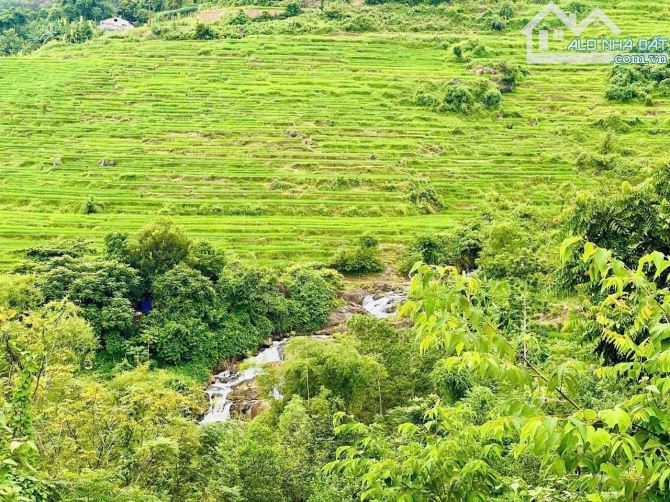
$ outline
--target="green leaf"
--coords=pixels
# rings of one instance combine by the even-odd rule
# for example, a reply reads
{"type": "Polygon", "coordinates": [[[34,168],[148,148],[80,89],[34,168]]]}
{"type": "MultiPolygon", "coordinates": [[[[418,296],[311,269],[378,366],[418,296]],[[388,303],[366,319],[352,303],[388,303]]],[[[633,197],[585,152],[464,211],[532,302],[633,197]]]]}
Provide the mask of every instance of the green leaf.
{"type": "Polygon", "coordinates": [[[592,449],[597,452],[602,448],[610,443],[611,435],[606,430],[601,428],[588,433],[588,440],[591,445],[592,449]]]}
{"type": "Polygon", "coordinates": [[[632,421],[629,414],[624,410],[620,408],[601,410],[599,414],[601,419],[611,430],[616,426],[620,432],[625,432],[632,426],[632,421]]]}

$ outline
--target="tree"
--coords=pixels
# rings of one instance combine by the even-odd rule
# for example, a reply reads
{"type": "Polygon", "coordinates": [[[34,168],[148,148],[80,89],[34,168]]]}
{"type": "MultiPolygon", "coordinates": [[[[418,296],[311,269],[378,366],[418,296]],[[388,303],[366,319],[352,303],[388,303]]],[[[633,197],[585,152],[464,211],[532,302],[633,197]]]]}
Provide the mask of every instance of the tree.
{"type": "Polygon", "coordinates": [[[75,21],[81,18],[85,20],[93,20],[98,21],[110,16],[113,11],[112,4],[107,0],[59,0],[54,9],[70,21],[75,21]]]}
{"type": "Polygon", "coordinates": [[[152,289],[153,297],[158,309],[169,315],[199,318],[204,318],[206,314],[214,305],[215,292],[212,282],[198,271],[180,263],[164,274],[155,279],[152,289]]]}
{"type": "Polygon", "coordinates": [[[286,327],[302,333],[309,333],[321,328],[327,319],[333,307],[336,295],[335,288],[327,282],[319,271],[303,268],[291,272],[284,278],[289,302],[288,315],[291,322],[286,327]]]}
{"type": "Polygon", "coordinates": [[[132,321],[134,311],[132,303],[138,298],[139,280],[137,272],[129,266],[114,260],[79,258],[64,256],[52,260],[40,267],[41,271],[37,283],[46,301],[58,300],[66,298],[82,308],[81,315],[90,322],[99,338],[104,341],[112,333],[125,337],[129,336],[133,330],[132,321]]]}
{"type": "Polygon", "coordinates": [[[276,381],[280,382],[280,389],[283,395],[288,396],[297,395],[308,401],[320,393],[322,388],[327,389],[334,398],[341,399],[350,412],[368,417],[379,411],[380,384],[387,376],[385,368],[372,357],[360,354],[349,340],[330,341],[302,337],[291,340],[286,347],[286,360],[275,376],[276,381]]]}
{"type": "Polygon", "coordinates": [[[0,494],[4,500],[23,500],[29,495],[31,500],[46,501],[52,488],[35,473],[37,447],[33,439],[34,406],[59,376],[65,374],[71,378],[73,372],[91,359],[97,346],[97,341],[89,325],[77,315],[77,308],[70,303],[60,302],[51,304],[21,317],[16,311],[0,306],[0,344],[3,348],[0,354],[0,380],[2,391],[0,395],[0,454],[3,460],[3,467],[0,473],[0,494]]]}
{"type": "Polygon", "coordinates": [[[167,218],[160,218],[141,229],[132,248],[133,263],[145,277],[152,278],[166,272],[179,263],[185,260],[188,255],[191,241],[186,235],[183,229],[167,218]]]}
{"type": "Polygon", "coordinates": [[[280,485],[277,481],[282,478],[281,465],[282,453],[277,444],[273,433],[269,428],[260,424],[254,424],[246,430],[244,443],[239,452],[240,481],[243,497],[251,502],[283,502],[285,499],[280,485]]]}
{"type": "Polygon", "coordinates": [[[213,281],[217,281],[226,264],[226,258],[224,252],[215,248],[209,241],[199,240],[194,242],[190,246],[187,260],[187,264],[192,268],[199,271],[205,276],[213,281]]]}
{"type": "MultiPolygon", "coordinates": [[[[592,500],[664,500],[670,488],[669,399],[670,351],[666,343],[670,324],[670,288],[655,283],[670,266],[667,256],[656,252],[643,256],[633,270],[611,252],[586,241],[581,257],[587,268],[589,279],[602,290],[589,299],[594,302],[589,312],[600,327],[602,338],[611,342],[626,359],[609,367],[569,358],[543,367],[489,316],[494,307],[485,301],[479,280],[459,274],[455,268],[419,266],[413,279],[411,299],[402,310],[413,319],[421,350],[436,349],[442,352],[444,368],[464,370],[494,380],[501,400],[497,416],[488,416],[480,426],[469,419],[470,407],[460,404],[447,408],[438,402],[424,410],[421,420],[399,426],[396,440],[388,439],[378,426],[369,427],[341,416],[338,432],[350,438],[351,445],[338,449],[338,460],[327,467],[329,471],[353,473],[360,481],[364,498],[398,500],[412,493],[432,500],[490,499],[512,490],[531,498],[555,500],[565,497],[592,500]],[[517,470],[519,476],[509,480],[499,467],[525,457],[537,459],[547,475],[535,481],[517,470]],[[588,400],[580,392],[583,381],[593,377],[616,387],[616,393],[605,399],[588,400]],[[622,317],[634,317],[635,323],[621,323],[622,317]]],[[[583,241],[579,236],[566,240],[561,248],[562,260],[569,260],[583,241]]]]}

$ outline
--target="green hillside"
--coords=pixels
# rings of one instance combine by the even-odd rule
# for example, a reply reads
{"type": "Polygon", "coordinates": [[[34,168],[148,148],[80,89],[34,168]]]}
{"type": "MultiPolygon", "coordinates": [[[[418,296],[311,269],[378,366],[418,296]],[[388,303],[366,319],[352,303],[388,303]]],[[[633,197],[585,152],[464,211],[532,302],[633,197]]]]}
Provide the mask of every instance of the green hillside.
{"type": "Polygon", "coordinates": [[[487,0],[51,0],[0,0],[0,502],[668,502],[670,498],[670,141],[670,2],[591,0],[487,0]],[[572,33],[593,46],[600,64],[530,64],[526,49],[548,57],[575,46],[572,33]],[[613,33],[625,47],[612,64],[603,62],[602,42],[615,43],[613,33]],[[650,48],[641,41],[665,35],[666,47],[650,48]]]}
{"type": "MultiPolygon", "coordinates": [[[[581,188],[604,180],[574,166],[580,152],[596,151],[606,134],[593,123],[615,111],[642,123],[620,139],[627,152],[627,163],[635,170],[665,156],[667,103],[619,105],[605,100],[608,67],[530,67],[530,73],[512,93],[503,94],[501,109],[469,115],[436,112],[416,104],[416,91],[427,82],[482,79],[476,70],[500,59],[524,64],[524,35],[511,29],[501,33],[484,31],[475,35],[487,53],[466,63],[456,60],[452,47],[475,36],[468,33],[287,35],[252,35],[239,40],[176,41],[105,38],[78,45],[49,46],[33,55],[0,59],[0,188],[0,262],[5,265],[18,259],[12,252],[48,237],[85,234],[97,240],[111,230],[133,230],[160,214],[170,215],[194,236],[205,236],[264,263],[327,256],[334,245],[371,228],[386,245],[406,241],[409,234],[443,228],[475,211],[486,194],[519,192],[541,204],[554,205],[571,192],[565,185],[581,188]],[[409,196],[416,185],[433,187],[445,202],[439,214],[421,214],[409,196]],[[94,198],[95,212],[81,208],[90,196],[94,198]],[[644,147],[644,163],[634,156],[644,147]]],[[[637,12],[636,28],[650,30],[637,12]]]]}

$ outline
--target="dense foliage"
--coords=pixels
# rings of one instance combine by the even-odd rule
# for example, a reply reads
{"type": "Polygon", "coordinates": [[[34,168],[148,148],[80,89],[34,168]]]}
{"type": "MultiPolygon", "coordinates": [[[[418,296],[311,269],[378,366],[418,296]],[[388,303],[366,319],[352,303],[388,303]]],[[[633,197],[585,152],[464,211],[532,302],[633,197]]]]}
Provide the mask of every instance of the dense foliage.
{"type": "Polygon", "coordinates": [[[341,250],[333,259],[330,265],[333,269],[346,274],[362,274],[380,272],[384,270],[384,266],[381,260],[379,250],[379,243],[376,238],[369,236],[362,236],[358,241],[356,246],[348,249],[341,250]]]}
{"type": "MultiPolygon", "coordinates": [[[[215,5],[189,0],[63,0],[25,3],[0,0],[0,53],[13,56],[55,42],[42,56],[5,58],[9,68],[42,58],[55,67],[76,58],[75,70],[30,86],[41,65],[11,74],[2,129],[7,131],[4,214],[29,214],[32,227],[80,237],[26,242],[0,275],[0,500],[15,502],[57,500],[255,502],[659,501],[670,500],[670,167],[664,159],[667,122],[658,103],[669,95],[668,67],[619,65],[600,72],[600,88],[587,70],[568,71],[571,84],[554,92],[556,74],[540,67],[530,75],[508,38],[538,10],[534,3],[389,0],[314,2],[230,0],[215,5]],[[230,375],[244,377],[262,346],[283,360],[264,366],[259,377],[232,387],[229,399],[246,404],[225,423],[204,423],[208,393],[230,375]],[[59,47],[96,38],[95,22],[114,13],[144,27],[77,47],[59,47]],[[360,307],[390,291],[406,299],[397,316],[377,320],[360,307]],[[132,233],[124,231],[151,211],[166,215],[132,233]],[[90,50],[106,74],[80,55],[90,50]],[[598,116],[603,105],[627,112],[598,116]],[[242,243],[254,252],[236,254],[233,242],[242,243]],[[40,148],[23,141],[29,134],[41,138],[40,148]],[[42,228],[34,221],[53,212],[42,228]],[[285,237],[266,235],[280,226],[285,237]]],[[[583,19],[592,7],[575,0],[562,7],[583,19]]],[[[21,233],[7,224],[6,235],[21,233]]]]}
{"type": "Polygon", "coordinates": [[[122,0],[115,2],[108,0],[56,0],[52,5],[28,4],[19,3],[6,5],[0,4],[0,55],[10,55],[32,51],[52,41],[58,41],[66,43],[82,43],[102,33],[96,26],[98,22],[113,15],[118,15],[137,25],[146,23],[152,14],[160,11],[171,12],[183,9],[183,15],[196,11],[194,0],[122,0]]]}

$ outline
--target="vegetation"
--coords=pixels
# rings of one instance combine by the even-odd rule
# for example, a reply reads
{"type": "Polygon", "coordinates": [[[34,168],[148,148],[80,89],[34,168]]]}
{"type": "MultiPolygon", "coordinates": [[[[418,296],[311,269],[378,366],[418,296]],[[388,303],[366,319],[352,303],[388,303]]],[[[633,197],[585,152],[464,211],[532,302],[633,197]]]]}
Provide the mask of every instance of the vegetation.
{"type": "MultiPolygon", "coordinates": [[[[569,68],[550,66],[524,76],[524,40],[516,30],[537,11],[537,4],[515,3],[505,31],[493,31],[481,24],[478,11],[460,4],[416,5],[389,4],[362,6],[326,2],[323,7],[304,7],[301,15],[275,20],[285,4],[263,6],[225,5],[217,22],[205,21],[205,9],[78,45],[55,43],[24,57],[0,59],[0,74],[10,82],[0,97],[0,126],[6,135],[0,216],[9,224],[0,247],[0,265],[13,266],[20,258],[18,251],[52,237],[85,235],[100,249],[106,233],[137,230],[159,213],[170,217],[195,238],[205,239],[263,265],[287,265],[299,259],[323,261],[363,233],[370,232],[393,251],[422,233],[438,233],[476,216],[488,194],[526,192],[528,199],[554,213],[579,190],[614,183],[611,177],[635,175],[665,159],[667,101],[660,95],[651,109],[640,101],[622,103],[605,98],[610,68],[596,66],[569,68]],[[513,81],[514,91],[501,93],[500,106],[488,108],[475,99],[479,113],[438,112],[415,103],[421,89],[439,88],[436,98],[441,103],[452,80],[471,90],[484,81],[492,96],[513,81]],[[607,130],[593,124],[616,112],[624,122],[640,122],[614,137],[615,153],[599,153],[607,130]],[[194,40],[197,23],[216,33],[217,40],[194,40]],[[228,25],[241,10],[254,22],[228,25]],[[418,188],[432,188],[436,197],[413,197],[418,188]],[[346,30],[365,24],[372,27],[363,33],[346,30]],[[254,11],[266,10],[273,19],[265,21],[254,11]],[[576,163],[582,153],[597,163],[576,163]],[[30,150],[34,141],[43,146],[38,153],[30,150]],[[155,54],[165,56],[156,67],[155,54]]],[[[648,25],[635,18],[627,26],[646,32],[648,25]]]]}
{"type": "MultiPolygon", "coordinates": [[[[215,4],[185,0],[58,0],[54,2],[0,0],[0,110],[0,187],[0,500],[14,502],[62,500],[252,502],[662,501],[670,499],[670,236],[670,166],[667,155],[669,78],[666,65],[526,65],[522,28],[539,8],[532,2],[415,1],[317,2],[223,0],[215,4]],[[121,15],[138,26],[122,33],[100,33],[96,22],[109,15],[121,15]],[[384,320],[365,314],[370,293],[376,306],[403,297],[399,311],[384,320]]],[[[598,2],[626,31],[660,29],[668,16],[648,3],[598,2]]],[[[560,4],[582,20],[596,5],[588,0],[560,4]]],[[[546,19],[541,29],[559,28],[557,19],[546,19]]]]}
{"type": "Polygon", "coordinates": [[[384,270],[384,265],[380,258],[378,249],[379,243],[376,238],[369,236],[362,236],[359,240],[356,247],[340,251],[335,257],[331,265],[333,269],[346,274],[362,274],[380,272],[384,270]]]}

